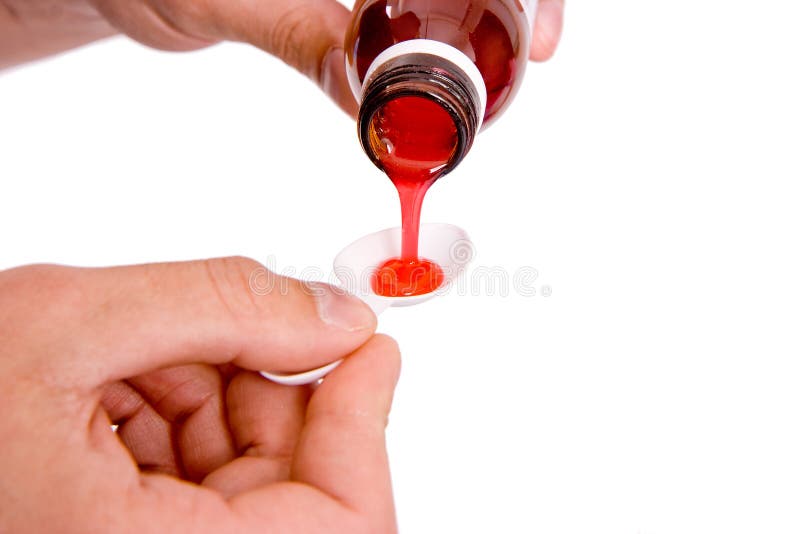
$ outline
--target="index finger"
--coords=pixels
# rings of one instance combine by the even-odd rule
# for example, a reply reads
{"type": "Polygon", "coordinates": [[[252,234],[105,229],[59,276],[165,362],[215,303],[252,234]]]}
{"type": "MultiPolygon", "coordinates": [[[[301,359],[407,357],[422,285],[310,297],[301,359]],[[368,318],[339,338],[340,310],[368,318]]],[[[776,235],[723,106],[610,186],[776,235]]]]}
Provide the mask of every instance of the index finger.
{"type": "Polygon", "coordinates": [[[368,532],[390,532],[395,521],[389,467],[385,441],[385,431],[395,386],[399,377],[400,359],[397,344],[389,337],[376,335],[330,374],[312,396],[306,413],[306,422],[295,451],[291,474],[291,478],[318,488],[368,519],[372,528],[368,532]]]}

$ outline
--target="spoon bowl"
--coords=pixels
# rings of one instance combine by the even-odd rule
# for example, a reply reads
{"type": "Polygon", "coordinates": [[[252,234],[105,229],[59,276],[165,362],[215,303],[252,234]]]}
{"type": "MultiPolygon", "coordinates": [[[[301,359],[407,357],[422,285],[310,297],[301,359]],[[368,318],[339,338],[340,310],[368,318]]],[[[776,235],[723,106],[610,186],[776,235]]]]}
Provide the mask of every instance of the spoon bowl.
{"type": "Polygon", "coordinates": [[[402,229],[398,227],[386,229],[365,236],[355,241],[343,249],[334,259],[334,272],[344,289],[370,303],[379,303],[383,308],[411,306],[419,304],[447,292],[450,286],[464,271],[474,255],[474,247],[466,231],[454,225],[441,223],[421,224],[419,236],[419,256],[432,261],[440,266],[444,275],[443,283],[434,291],[420,295],[396,297],[387,297],[375,294],[372,288],[372,275],[383,262],[390,258],[400,256],[402,235],[402,229]]]}
{"type": "MultiPolygon", "coordinates": [[[[344,248],[334,259],[334,272],[344,290],[362,299],[378,315],[389,307],[405,307],[419,304],[446,292],[455,280],[464,273],[467,266],[474,256],[474,247],[466,232],[457,226],[441,223],[421,224],[419,238],[419,256],[435,262],[441,267],[444,277],[442,284],[434,291],[422,295],[398,297],[385,297],[374,293],[371,282],[373,273],[386,260],[400,255],[402,230],[398,227],[386,229],[364,236],[344,248]]],[[[293,386],[315,383],[340,364],[340,360],[319,368],[295,374],[261,372],[262,376],[276,383],[293,386]]]]}

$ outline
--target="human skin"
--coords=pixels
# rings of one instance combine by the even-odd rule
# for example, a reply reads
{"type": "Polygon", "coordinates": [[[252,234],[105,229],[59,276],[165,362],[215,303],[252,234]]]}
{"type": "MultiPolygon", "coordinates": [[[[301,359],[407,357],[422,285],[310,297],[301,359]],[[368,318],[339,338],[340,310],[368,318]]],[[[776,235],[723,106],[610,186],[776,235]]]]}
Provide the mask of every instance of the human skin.
{"type": "Polygon", "coordinates": [[[193,262],[95,269],[40,265],[0,271],[0,532],[61,533],[122,532],[198,533],[305,532],[390,533],[396,529],[384,431],[399,369],[399,352],[391,338],[374,334],[377,318],[363,302],[320,283],[310,286],[272,274],[271,291],[252,291],[253,272],[263,277],[267,272],[258,263],[240,257],[193,262]],[[344,357],[345,361],[317,388],[280,386],[262,378],[254,370],[300,371],[344,357]]]}
{"type": "MultiPolygon", "coordinates": [[[[339,106],[352,116],[357,109],[346,78],[342,43],[351,15],[349,10],[335,0],[0,0],[0,69],[40,58],[120,33],[124,34],[146,45],[163,50],[184,51],[200,49],[222,41],[247,42],[279,58],[318,84],[339,106]]],[[[531,60],[544,61],[552,56],[560,38],[565,0],[539,0],[530,54],[531,60]]]]}
{"type": "MultiPolygon", "coordinates": [[[[390,533],[396,530],[384,431],[399,370],[399,351],[392,339],[374,334],[376,318],[364,304],[322,285],[311,287],[272,275],[251,259],[229,258],[193,262],[93,269],[40,265],[0,271],[0,532],[91,533],[95,532],[242,533],[390,533]],[[255,370],[297,372],[342,359],[346,359],[318,388],[278,386],[260,377],[255,370]],[[273,277],[272,291],[252,291],[252,274],[273,277]]],[[[278,57],[313,80],[347,113],[357,110],[346,80],[341,42],[351,14],[334,0],[0,0],[0,68],[15,66],[121,33],[155,48],[178,51],[199,49],[226,40],[250,43],[278,57]]],[[[530,58],[542,62],[553,54],[561,33],[564,0],[540,0],[530,58]]]]}

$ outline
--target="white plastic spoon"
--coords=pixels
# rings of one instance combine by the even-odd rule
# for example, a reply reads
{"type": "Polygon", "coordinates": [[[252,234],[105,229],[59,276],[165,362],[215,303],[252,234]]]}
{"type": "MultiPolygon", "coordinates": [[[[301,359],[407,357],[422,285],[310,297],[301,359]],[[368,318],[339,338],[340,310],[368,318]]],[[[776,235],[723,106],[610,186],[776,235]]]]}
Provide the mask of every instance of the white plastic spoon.
{"type": "MultiPolygon", "coordinates": [[[[371,277],[376,268],[387,259],[400,254],[402,229],[398,227],[387,229],[364,236],[343,249],[334,260],[334,272],[343,289],[365,301],[377,316],[389,307],[413,306],[445,293],[456,279],[463,274],[474,255],[474,247],[466,232],[457,226],[441,223],[427,223],[420,226],[419,255],[436,263],[442,268],[444,280],[440,287],[434,291],[423,295],[403,297],[386,297],[375,294],[371,287],[371,277]]],[[[262,376],[276,383],[293,386],[315,383],[339,365],[340,360],[318,368],[299,373],[290,374],[261,372],[262,376]]]]}

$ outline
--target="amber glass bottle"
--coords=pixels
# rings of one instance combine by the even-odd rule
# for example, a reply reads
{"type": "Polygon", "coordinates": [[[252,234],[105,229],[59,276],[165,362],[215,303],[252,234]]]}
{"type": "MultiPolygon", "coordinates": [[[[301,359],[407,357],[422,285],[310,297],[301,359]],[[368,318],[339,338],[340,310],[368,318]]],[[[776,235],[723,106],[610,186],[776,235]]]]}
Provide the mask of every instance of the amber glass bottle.
{"type": "MultiPolygon", "coordinates": [[[[451,145],[444,166],[437,171],[440,176],[452,170],[468,152],[478,131],[494,120],[506,109],[519,87],[526,66],[531,36],[531,23],[537,0],[360,0],[355,4],[353,18],[345,42],[347,72],[352,90],[359,103],[358,131],[362,146],[376,165],[385,170],[387,157],[403,149],[403,121],[391,118],[403,116],[407,125],[414,118],[417,130],[424,129],[425,116],[422,107],[411,105],[424,99],[445,111],[453,121],[452,139],[432,139],[434,131],[427,132],[425,143],[434,146],[451,145]]],[[[407,157],[414,159],[414,150],[406,150],[407,157]]]]}

